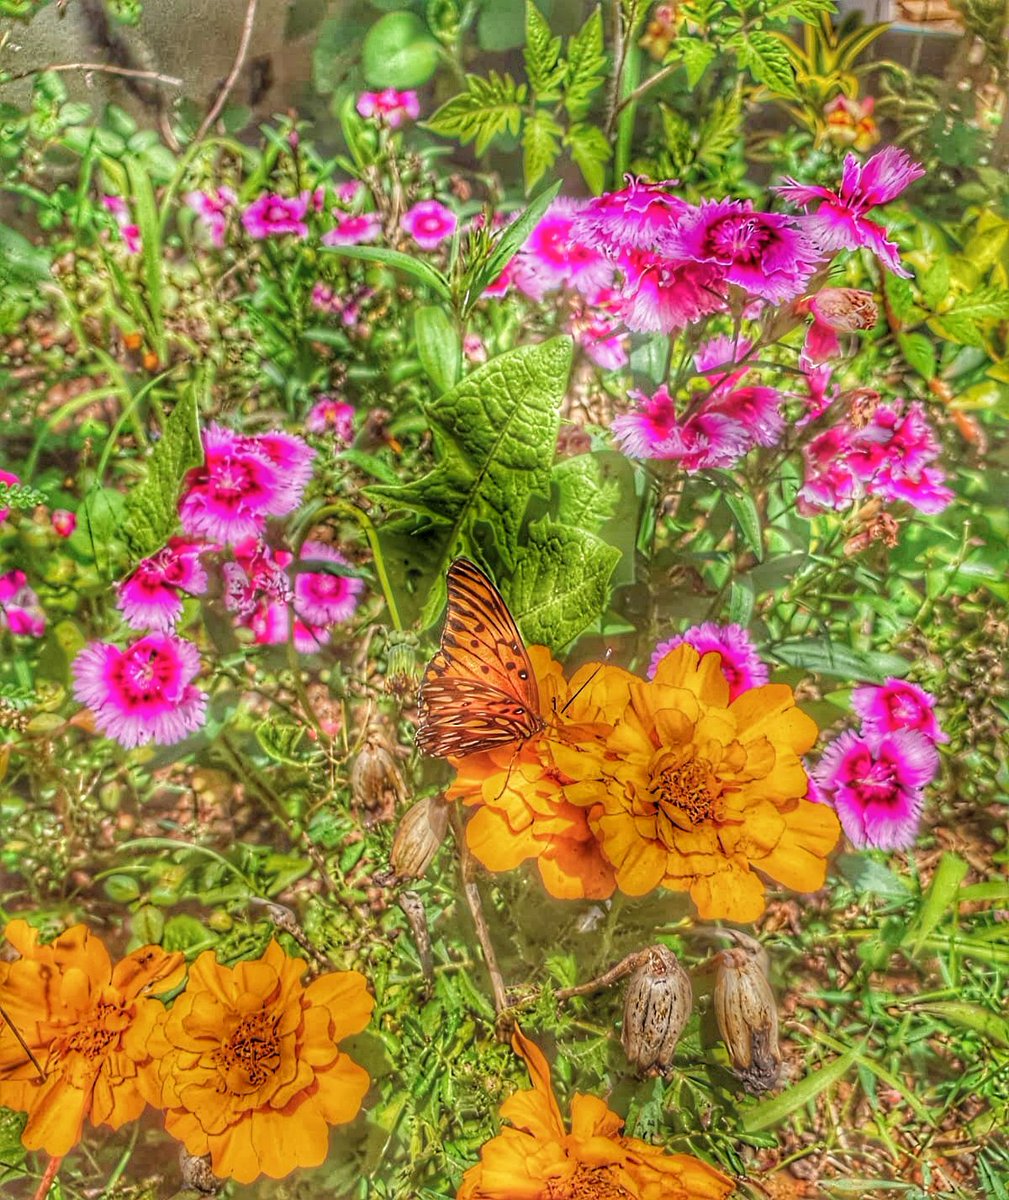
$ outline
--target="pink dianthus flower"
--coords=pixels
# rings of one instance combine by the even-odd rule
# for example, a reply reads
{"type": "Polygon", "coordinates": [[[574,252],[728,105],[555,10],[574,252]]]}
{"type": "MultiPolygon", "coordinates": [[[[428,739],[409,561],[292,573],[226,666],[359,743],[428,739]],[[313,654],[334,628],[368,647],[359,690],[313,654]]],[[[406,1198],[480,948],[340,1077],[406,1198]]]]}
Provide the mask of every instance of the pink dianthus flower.
{"type": "Polygon", "coordinates": [[[324,246],[350,246],[373,242],[379,238],[382,231],[381,218],[377,213],[343,214],[334,211],[336,222],[333,228],[327,231],[321,239],[324,246]]]}
{"type": "Polygon", "coordinates": [[[573,232],[575,236],[596,250],[612,255],[624,249],[635,248],[653,251],[676,227],[681,218],[693,209],[688,203],[667,191],[676,181],[653,183],[640,180],[628,175],[623,189],[601,195],[585,203],[575,215],[573,232]]]}
{"type": "Polygon", "coordinates": [[[648,678],[653,679],[660,662],[672,650],[686,642],[701,656],[714,652],[721,656],[721,670],[729,686],[729,698],[730,702],[746,690],[766,684],[768,680],[768,668],[760,658],[748,633],[742,626],[733,623],[722,625],[710,622],[705,622],[657,644],[648,669],[648,678]]]}
{"type": "Polygon", "coordinates": [[[237,205],[238,199],[236,192],[225,184],[212,191],[191,191],[185,197],[185,202],[198,216],[207,229],[213,245],[218,248],[223,246],[229,210],[237,205]]]}
{"type": "Polygon", "coordinates": [[[413,239],[419,247],[425,250],[433,250],[454,233],[458,223],[458,219],[453,211],[435,199],[417,202],[401,217],[401,226],[413,239]]]}
{"type": "Polygon", "coordinates": [[[332,396],[324,395],[319,397],[306,416],[305,427],[309,432],[318,433],[332,432],[337,442],[348,444],[353,440],[353,423],[355,412],[353,406],[332,396]]]}
{"type": "Polygon", "coordinates": [[[871,735],[880,736],[904,730],[916,730],[934,743],[949,742],[949,735],[942,731],[935,712],[935,698],[926,690],[914,683],[891,677],[881,685],[861,685],[852,692],[852,707],[862,720],[863,730],[871,735]]]}
{"type": "Polygon", "coordinates": [[[390,128],[397,128],[406,120],[416,120],[420,113],[420,107],[417,92],[413,90],[400,91],[391,87],[378,92],[363,92],[359,95],[356,105],[357,112],[363,117],[376,119],[390,128]]]}
{"type": "Polygon", "coordinates": [[[288,234],[303,238],[307,237],[309,231],[305,219],[310,200],[308,192],[296,197],[287,198],[271,193],[264,193],[247,207],[242,215],[242,223],[251,238],[258,240],[288,234]]]}
{"type": "Polygon", "coordinates": [[[25,573],[17,568],[0,577],[0,629],[6,628],[15,635],[39,638],[44,635],[46,624],[45,614],[33,589],[28,585],[25,573]]]}
{"type": "Polygon", "coordinates": [[[130,628],[169,631],[182,614],[184,594],[199,595],[207,591],[208,577],[199,560],[199,555],[211,547],[172,537],[167,545],[153,555],[141,561],[127,579],[118,586],[118,606],[130,628]]]}

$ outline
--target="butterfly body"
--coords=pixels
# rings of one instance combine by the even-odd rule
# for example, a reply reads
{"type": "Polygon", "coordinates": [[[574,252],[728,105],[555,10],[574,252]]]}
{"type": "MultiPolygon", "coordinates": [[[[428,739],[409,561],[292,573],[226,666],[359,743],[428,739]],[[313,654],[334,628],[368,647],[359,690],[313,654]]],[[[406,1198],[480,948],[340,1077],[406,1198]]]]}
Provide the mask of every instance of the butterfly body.
{"type": "Polygon", "coordinates": [[[531,662],[517,627],[501,595],[486,574],[467,558],[454,561],[447,574],[448,606],[440,647],[425,671],[420,690],[417,745],[424,753],[444,757],[459,757],[511,744],[523,744],[547,727],[541,715],[539,692],[531,662]]]}

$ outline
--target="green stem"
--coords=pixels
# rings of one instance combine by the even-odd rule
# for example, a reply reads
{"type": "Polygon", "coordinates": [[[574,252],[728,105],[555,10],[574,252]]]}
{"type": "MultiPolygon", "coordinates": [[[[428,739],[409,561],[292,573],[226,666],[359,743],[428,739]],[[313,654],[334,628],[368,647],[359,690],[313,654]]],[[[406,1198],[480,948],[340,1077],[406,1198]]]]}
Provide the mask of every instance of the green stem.
{"type": "Polygon", "coordinates": [[[402,633],[404,626],[396,602],[392,586],[385,565],[376,527],[364,511],[347,501],[336,500],[327,504],[314,514],[313,519],[315,523],[321,523],[324,518],[331,514],[344,514],[357,522],[367,538],[373,557],[383,596],[395,630],[402,633]]]}
{"type": "Polygon", "coordinates": [[[637,110],[636,87],[641,67],[641,54],[636,46],[629,45],[625,52],[624,68],[621,80],[621,89],[623,97],[617,109],[617,119],[614,161],[614,186],[618,189],[622,186],[623,178],[629,167],[637,110]]]}

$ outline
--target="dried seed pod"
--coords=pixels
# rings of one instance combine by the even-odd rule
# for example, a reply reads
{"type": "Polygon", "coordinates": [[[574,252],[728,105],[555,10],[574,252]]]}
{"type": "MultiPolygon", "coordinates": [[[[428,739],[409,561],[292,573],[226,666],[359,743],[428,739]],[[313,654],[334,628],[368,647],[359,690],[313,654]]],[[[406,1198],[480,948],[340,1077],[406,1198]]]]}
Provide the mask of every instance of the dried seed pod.
{"type": "Polygon", "coordinates": [[[691,1011],[693,997],[689,978],[673,952],[660,944],[645,950],[643,960],[631,975],[625,1002],[621,1041],[630,1062],[640,1074],[666,1074],[670,1069],[678,1039],[691,1011]]]}
{"type": "Polygon", "coordinates": [[[364,743],[351,768],[350,781],[354,805],[363,811],[363,818],[365,825],[392,820],[396,807],[405,797],[405,787],[400,771],[388,742],[380,732],[369,730],[364,743]]]}
{"type": "Polygon", "coordinates": [[[191,1190],[207,1196],[214,1196],[224,1188],[225,1180],[219,1178],[212,1172],[210,1156],[196,1156],[189,1153],[183,1145],[179,1153],[182,1188],[191,1190]]]}
{"type": "Polygon", "coordinates": [[[438,796],[429,796],[419,801],[404,813],[397,828],[390,854],[391,865],[398,879],[416,879],[424,875],[443,841],[447,830],[449,811],[448,805],[438,796]]]}
{"type": "Polygon", "coordinates": [[[775,1001],[769,982],[756,956],[741,948],[720,951],[715,957],[714,1005],[717,1022],[733,1063],[733,1070],[750,1092],[759,1093],[771,1089],[778,1080],[781,1063],[781,1056],[778,1041],[778,1019],[775,1001]]]}

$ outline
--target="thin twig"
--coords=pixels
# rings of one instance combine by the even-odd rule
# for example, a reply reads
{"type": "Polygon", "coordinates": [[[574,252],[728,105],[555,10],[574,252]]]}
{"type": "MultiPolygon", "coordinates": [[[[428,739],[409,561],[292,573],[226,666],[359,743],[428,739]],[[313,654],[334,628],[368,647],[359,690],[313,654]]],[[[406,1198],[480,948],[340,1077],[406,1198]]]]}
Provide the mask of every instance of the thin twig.
{"type": "Polygon", "coordinates": [[[154,71],[121,67],[110,64],[78,62],[61,64],[57,63],[37,67],[9,75],[0,80],[0,84],[7,84],[44,73],[63,73],[76,71],[93,72],[146,80],[178,87],[183,86],[183,79],[162,74],[154,71]]]}
{"type": "Polygon", "coordinates": [[[509,1007],[505,986],[491,938],[476,880],[476,861],[465,841],[465,832],[459,814],[453,811],[451,820],[460,855],[463,891],[472,916],[490,978],[496,1012],[500,1015],[509,1007]]]}
{"type": "Polygon", "coordinates": [[[613,48],[613,72],[610,78],[606,101],[606,110],[603,128],[607,135],[611,132],[616,117],[626,56],[625,34],[621,0],[613,0],[614,43],[613,48]]]}
{"type": "Polygon", "coordinates": [[[0,1005],[0,1016],[9,1028],[37,1071],[41,1081],[45,1082],[47,1078],[46,1073],[17,1027],[4,1008],[0,1005]]]}
{"type": "Polygon", "coordinates": [[[617,115],[630,105],[635,103],[645,94],[658,84],[670,76],[683,64],[679,60],[663,68],[647,79],[630,93],[621,101],[616,110],[617,115]]]}
{"type": "Polygon", "coordinates": [[[237,81],[243,67],[251,39],[257,6],[257,0],[248,0],[248,3],[241,36],[235,59],[230,72],[212,105],[203,120],[195,136],[194,144],[201,142],[216,121],[237,81]]]}
{"type": "Polygon", "coordinates": [[[591,993],[612,985],[631,973],[650,952],[646,950],[632,952],[614,966],[599,976],[585,983],[555,991],[554,995],[557,1000],[565,1000],[573,997],[591,993]]]}

